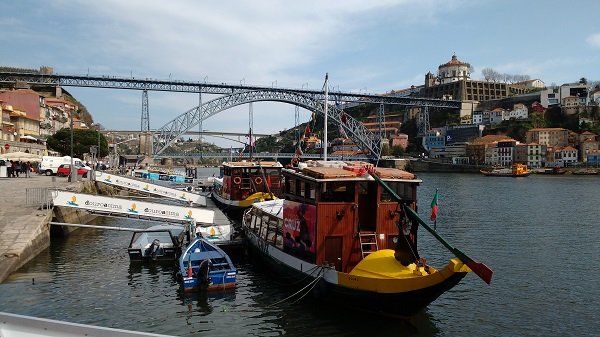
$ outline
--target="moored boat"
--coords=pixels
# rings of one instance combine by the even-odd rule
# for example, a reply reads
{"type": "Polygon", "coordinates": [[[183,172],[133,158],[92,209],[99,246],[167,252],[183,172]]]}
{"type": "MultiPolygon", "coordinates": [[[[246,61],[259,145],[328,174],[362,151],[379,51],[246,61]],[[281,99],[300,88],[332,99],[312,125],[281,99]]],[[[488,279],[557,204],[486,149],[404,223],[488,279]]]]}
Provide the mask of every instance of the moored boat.
{"type": "Polygon", "coordinates": [[[600,171],[593,169],[586,168],[588,169],[583,169],[577,170],[572,172],[572,174],[577,175],[598,175],[600,172],[600,171]]]}
{"type": "Polygon", "coordinates": [[[271,200],[279,196],[281,188],[281,173],[282,165],[278,162],[265,162],[242,161],[238,162],[225,162],[222,166],[222,178],[214,178],[214,183],[212,195],[217,202],[226,207],[240,210],[249,207],[253,203],[267,200],[271,200]]]}
{"type": "Polygon", "coordinates": [[[236,286],[237,278],[237,270],[229,257],[222,249],[200,236],[192,240],[190,244],[185,248],[179,259],[179,265],[178,280],[180,281],[183,292],[189,292],[208,291],[232,289],[236,286]]]}
{"type": "Polygon", "coordinates": [[[537,174],[556,175],[561,175],[566,173],[567,172],[564,168],[558,167],[552,167],[550,168],[545,168],[539,169],[534,172],[537,174]]]}
{"type": "Polygon", "coordinates": [[[174,261],[180,256],[185,237],[185,227],[182,225],[163,224],[154,226],[142,231],[134,231],[128,249],[128,254],[131,261],[174,261]]]}
{"type": "Polygon", "coordinates": [[[480,172],[486,176],[491,176],[512,177],[525,177],[532,173],[528,170],[527,165],[521,164],[514,164],[509,168],[494,168],[486,170],[480,170],[480,172]]]}
{"type": "Polygon", "coordinates": [[[327,163],[317,162],[317,166],[300,169],[282,169],[285,185],[282,199],[257,203],[244,213],[243,226],[252,253],[278,272],[314,282],[313,290],[328,298],[337,299],[349,308],[373,311],[393,316],[410,316],[420,311],[446,291],[456,285],[470,270],[465,263],[473,261],[463,256],[462,261],[457,258],[451,259],[446,266],[437,269],[430,265],[419,255],[417,244],[417,230],[420,224],[425,225],[414,211],[416,207],[417,186],[422,182],[412,174],[394,168],[373,168],[366,164],[346,163],[329,168],[327,163]],[[384,183],[364,173],[370,168],[384,183]],[[382,184],[389,185],[394,192],[390,193],[382,184]],[[396,192],[402,200],[398,202],[396,192]]]}

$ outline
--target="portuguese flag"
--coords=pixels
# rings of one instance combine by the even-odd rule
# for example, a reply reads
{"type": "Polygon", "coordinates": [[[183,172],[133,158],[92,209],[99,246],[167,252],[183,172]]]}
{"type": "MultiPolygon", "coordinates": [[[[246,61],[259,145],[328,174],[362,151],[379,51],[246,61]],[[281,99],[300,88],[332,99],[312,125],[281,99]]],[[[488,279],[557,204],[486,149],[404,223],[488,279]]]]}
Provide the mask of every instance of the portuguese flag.
{"type": "Polygon", "coordinates": [[[430,216],[431,221],[435,221],[437,217],[438,209],[438,192],[436,188],[436,192],[432,200],[431,205],[431,218],[430,216]]]}

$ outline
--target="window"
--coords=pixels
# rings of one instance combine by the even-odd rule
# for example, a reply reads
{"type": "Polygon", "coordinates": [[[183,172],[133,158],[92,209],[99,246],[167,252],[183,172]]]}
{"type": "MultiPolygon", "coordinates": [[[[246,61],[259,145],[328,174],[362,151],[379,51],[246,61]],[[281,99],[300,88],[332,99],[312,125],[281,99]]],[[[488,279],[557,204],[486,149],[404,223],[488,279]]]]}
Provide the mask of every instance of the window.
{"type": "Polygon", "coordinates": [[[285,182],[286,184],[286,192],[289,194],[296,194],[296,180],[291,177],[288,177],[285,182]]]}
{"type": "MultiPolygon", "coordinates": [[[[390,186],[393,191],[401,198],[405,200],[412,200],[412,187],[409,183],[395,182],[387,182],[388,186],[390,186]]],[[[381,202],[390,202],[397,201],[383,188],[381,196],[381,202]]]]}
{"type": "Polygon", "coordinates": [[[306,183],[307,187],[309,191],[308,197],[314,200],[316,197],[316,191],[315,184],[310,183],[306,183]]]}

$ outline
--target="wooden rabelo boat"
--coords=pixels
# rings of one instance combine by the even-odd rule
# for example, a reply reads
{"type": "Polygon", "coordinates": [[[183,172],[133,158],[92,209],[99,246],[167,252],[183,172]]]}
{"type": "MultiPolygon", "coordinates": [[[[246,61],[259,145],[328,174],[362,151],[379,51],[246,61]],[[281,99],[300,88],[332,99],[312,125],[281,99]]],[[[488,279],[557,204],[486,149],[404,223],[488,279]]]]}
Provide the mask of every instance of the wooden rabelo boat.
{"type": "Polygon", "coordinates": [[[527,165],[521,164],[514,164],[509,168],[494,168],[486,170],[480,170],[480,174],[481,173],[487,176],[513,177],[526,177],[531,173],[528,169],[527,165]]]}
{"type": "Polygon", "coordinates": [[[250,248],[249,252],[280,273],[314,282],[312,290],[327,298],[340,300],[347,308],[368,310],[393,316],[409,316],[418,312],[455,285],[470,271],[469,263],[484,274],[486,282],[491,281],[491,270],[484,265],[471,260],[459,250],[454,251],[462,258],[452,258],[447,265],[438,269],[428,265],[419,255],[417,243],[417,230],[420,224],[436,233],[415,214],[417,191],[420,180],[410,173],[392,168],[374,168],[365,163],[317,162],[312,166],[301,169],[282,169],[285,185],[282,199],[256,203],[244,213],[243,226],[250,248]],[[365,172],[369,168],[373,176],[365,172]]]}
{"type": "Polygon", "coordinates": [[[241,161],[239,162],[225,162],[222,166],[221,178],[215,178],[212,195],[215,200],[222,205],[229,208],[242,210],[248,207],[253,203],[273,199],[280,195],[281,185],[281,173],[282,165],[278,162],[267,162],[241,161]]]}

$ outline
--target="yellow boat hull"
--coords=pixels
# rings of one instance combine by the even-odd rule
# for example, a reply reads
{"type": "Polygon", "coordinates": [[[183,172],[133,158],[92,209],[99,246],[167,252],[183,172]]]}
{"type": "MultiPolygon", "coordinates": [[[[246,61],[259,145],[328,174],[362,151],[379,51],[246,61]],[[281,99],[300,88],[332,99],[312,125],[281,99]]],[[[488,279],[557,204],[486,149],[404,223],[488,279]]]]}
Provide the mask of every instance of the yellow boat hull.
{"type": "Polygon", "coordinates": [[[359,290],[369,291],[381,293],[395,293],[412,291],[429,288],[443,282],[454,274],[470,272],[471,270],[459,260],[455,258],[450,260],[447,266],[439,271],[430,266],[428,273],[423,266],[417,267],[414,263],[408,266],[404,266],[394,258],[394,250],[385,249],[372,253],[367,256],[349,273],[338,272],[338,284],[341,286],[359,290]]]}
{"type": "Polygon", "coordinates": [[[414,315],[426,307],[444,293],[456,285],[471,270],[459,260],[454,258],[443,268],[439,270],[429,267],[429,273],[424,267],[413,264],[406,267],[401,265],[393,256],[394,250],[380,250],[368,256],[349,273],[338,272],[338,280],[337,285],[325,281],[328,294],[346,304],[351,305],[361,310],[369,311],[388,316],[405,317],[414,315]]]}

